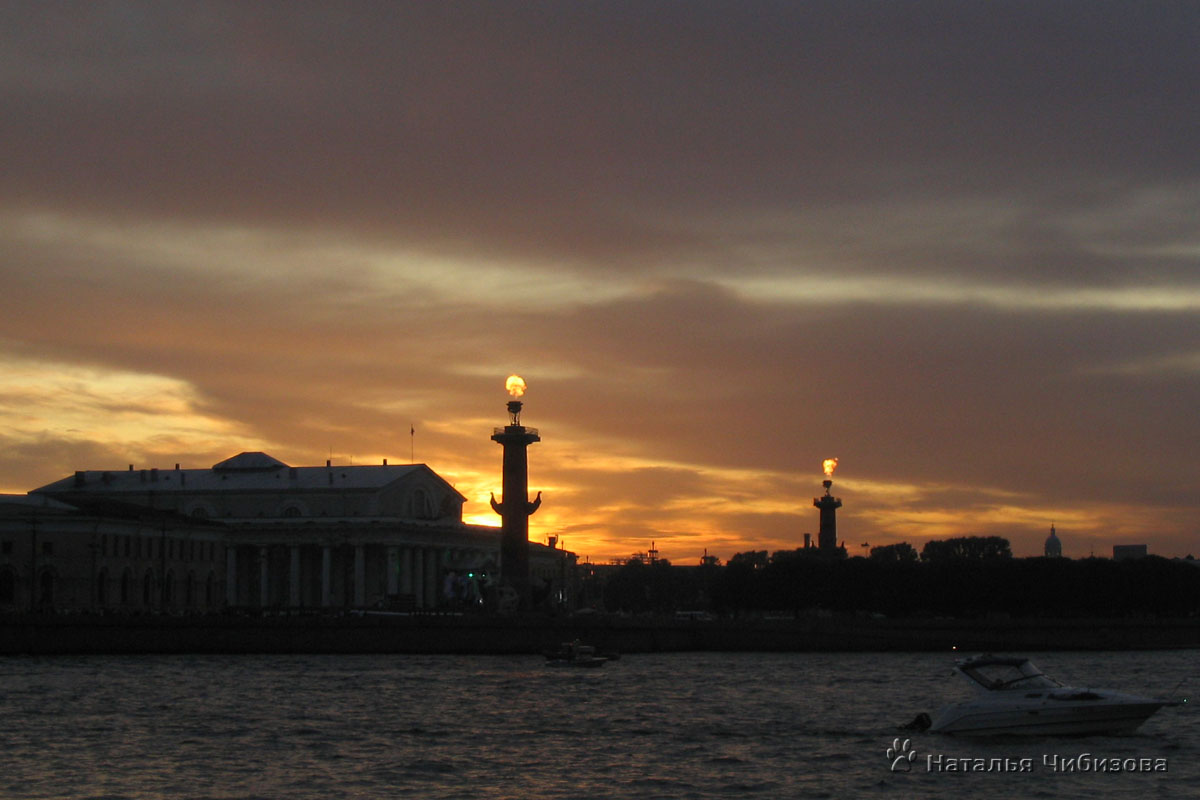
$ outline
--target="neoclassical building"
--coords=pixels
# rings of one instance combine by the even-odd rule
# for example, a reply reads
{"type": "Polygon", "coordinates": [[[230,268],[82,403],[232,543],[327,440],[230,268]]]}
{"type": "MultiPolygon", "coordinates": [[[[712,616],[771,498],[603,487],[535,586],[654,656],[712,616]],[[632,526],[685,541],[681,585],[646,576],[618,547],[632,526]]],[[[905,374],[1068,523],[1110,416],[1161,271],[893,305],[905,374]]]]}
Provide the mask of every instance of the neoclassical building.
{"type": "MultiPolygon", "coordinates": [[[[237,608],[284,610],[370,608],[427,609],[475,607],[484,603],[500,563],[500,529],[462,522],[463,495],[424,464],[292,467],[264,453],[241,453],[208,469],[85,470],[21,496],[0,497],[0,608],[39,609],[206,611],[237,608]]],[[[574,572],[574,554],[531,542],[530,573],[538,597],[564,597],[574,572]]]]}
{"type": "Polygon", "coordinates": [[[216,610],[224,608],[225,536],[220,526],[169,514],[114,507],[85,510],[32,492],[27,495],[0,495],[0,611],[69,610],[73,611],[216,610]]]}

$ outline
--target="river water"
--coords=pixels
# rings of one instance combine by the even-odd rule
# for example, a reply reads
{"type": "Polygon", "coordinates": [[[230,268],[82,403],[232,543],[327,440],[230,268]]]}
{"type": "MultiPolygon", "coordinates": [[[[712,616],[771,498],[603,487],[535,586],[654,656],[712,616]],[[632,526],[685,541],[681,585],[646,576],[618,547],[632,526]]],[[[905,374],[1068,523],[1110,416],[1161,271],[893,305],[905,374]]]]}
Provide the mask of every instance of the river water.
{"type": "MultiPolygon", "coordinates": [[[[916,714],[970,693],[962,678],[950,676],[954,654],[670,653],[626,656],[597,670],[555,669],[533,656],[270,656],[17,657],[0,659],[0,798],[27,798],[495,798],[956,797],[1200,797],[1200,722],[1190,706],[1163,708],[1132,736],[972,740],[897,731],[916,714]],[[946,770],[948,764],[1019,764],[1022,758],[1032,765],[1028,772],[946,770]],[[918,754],[893,773],[888,748],[918,754]],[[1139,768],[1100,772],[1089,768],[1100,760],[1139,768]],[[1089,769],[1063,771],[1067,758],[1089,769]]],[[[1097,685],[1143,693],[1189,695],[1198,681],[1196,651],[1042,654],[1034,661],[1064,683],[1097,685]]]]}

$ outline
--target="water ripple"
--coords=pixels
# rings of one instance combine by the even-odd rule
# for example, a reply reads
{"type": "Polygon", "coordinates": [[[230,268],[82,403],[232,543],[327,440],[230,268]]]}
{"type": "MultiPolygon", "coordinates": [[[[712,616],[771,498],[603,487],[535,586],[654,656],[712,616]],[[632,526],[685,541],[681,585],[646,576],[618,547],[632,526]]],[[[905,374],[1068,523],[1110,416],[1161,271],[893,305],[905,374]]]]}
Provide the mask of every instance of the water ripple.
{"type": "MultiPolygon", "coordinates": [[[[14,800],[139,800],[143,798],[430,798],[668,798],[902,796],[1001,798],[1012,796],[1113,798],[1130,794],[1196,792],[1200,774],[1187,755],[1200,750],[1200,724],[1183,709],[1165,709],[1134,736],[1013,743],[914,737],[919,752],[993,758],[1089,753],[1122,758],[1167,757],[1169,774],[893,775],[884,754],[900,724],[952,691],[943,678],[950,660],[937,654],[700,654],[629,655],[599,670],[574,673],[548,669],[532,657],[262,656],[0,658],[0,796],[14,800]]],[[[1191,653],[1045,654],[1038,659],[1048,672],[1141,677],[1189,674],[1191,653]]],[[[1164,687],[1121,684],[1132,691],[1159,692],[1164,687]]]]}

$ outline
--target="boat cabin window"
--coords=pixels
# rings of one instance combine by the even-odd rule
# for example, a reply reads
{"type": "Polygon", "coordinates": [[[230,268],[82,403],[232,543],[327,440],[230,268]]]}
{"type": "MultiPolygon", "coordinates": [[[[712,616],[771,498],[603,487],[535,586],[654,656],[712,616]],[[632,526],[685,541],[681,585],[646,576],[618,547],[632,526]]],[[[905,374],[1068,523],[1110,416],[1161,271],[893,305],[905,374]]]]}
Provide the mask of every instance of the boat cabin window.
{"type": "Polygon", "coordinates": [[[1057,687],[1059,684],[1041,673],[1035,666],[1028,662],[1021,663],[987,663],[962,667],[962,672],[981,686],[989,690],[1018,689],[1026,690],[1057,687]]]}

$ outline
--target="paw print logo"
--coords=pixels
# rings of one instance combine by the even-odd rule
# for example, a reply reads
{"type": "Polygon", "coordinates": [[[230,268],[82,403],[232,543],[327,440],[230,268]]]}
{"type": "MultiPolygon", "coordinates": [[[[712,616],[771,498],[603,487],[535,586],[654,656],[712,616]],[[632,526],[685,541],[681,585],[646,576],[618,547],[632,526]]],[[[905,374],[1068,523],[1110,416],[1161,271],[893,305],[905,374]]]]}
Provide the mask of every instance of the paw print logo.
{"type": "Polygon", "coordinates": [[[887,749],[886,755],[890,763],[890,771],[895,772],[912,772],[912,762],[917,758],[917,753],[912,747],[910,739],[901,740],[897,737],[893,742],[892,746],[887,749]]]}

